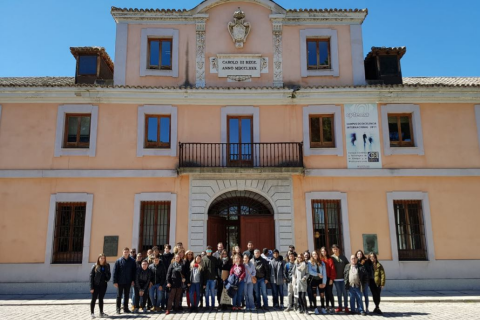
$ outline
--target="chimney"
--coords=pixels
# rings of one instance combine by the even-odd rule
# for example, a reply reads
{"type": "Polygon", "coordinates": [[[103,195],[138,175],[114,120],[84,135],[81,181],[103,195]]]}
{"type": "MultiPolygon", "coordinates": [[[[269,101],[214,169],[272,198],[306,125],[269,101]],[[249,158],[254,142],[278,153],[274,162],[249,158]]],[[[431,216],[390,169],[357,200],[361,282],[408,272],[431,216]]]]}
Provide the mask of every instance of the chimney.
{"type": "Polygon", "coordinates": [[[114,64],[103,47],[71,47],[70,50],[76,61],[75,84],[90,84],[109,85],[113,85],[113,80],[114,64]]]}
{"type": "Polygon", "coordinates": [[[406,52],[406,47],[372,47],[370,52],[367,55],[365,59],[365,72],[367,83],[372,85],[377,84],[403,84],[400,60],[406,52]]]}

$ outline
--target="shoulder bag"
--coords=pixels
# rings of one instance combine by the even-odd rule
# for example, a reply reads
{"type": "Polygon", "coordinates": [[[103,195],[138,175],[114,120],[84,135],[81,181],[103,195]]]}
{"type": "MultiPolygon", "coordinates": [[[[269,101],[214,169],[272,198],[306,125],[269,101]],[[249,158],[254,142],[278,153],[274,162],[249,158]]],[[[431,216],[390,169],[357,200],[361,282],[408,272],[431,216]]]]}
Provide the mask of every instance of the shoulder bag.
{"type": "Polygon", "coordinates": [[[252,276],[248,268],[249,267],[245,267],[246,270],[249,274],[251,278],[252,283],[255,284],[257,283],[257,278],[254,276],[252,276]]]}

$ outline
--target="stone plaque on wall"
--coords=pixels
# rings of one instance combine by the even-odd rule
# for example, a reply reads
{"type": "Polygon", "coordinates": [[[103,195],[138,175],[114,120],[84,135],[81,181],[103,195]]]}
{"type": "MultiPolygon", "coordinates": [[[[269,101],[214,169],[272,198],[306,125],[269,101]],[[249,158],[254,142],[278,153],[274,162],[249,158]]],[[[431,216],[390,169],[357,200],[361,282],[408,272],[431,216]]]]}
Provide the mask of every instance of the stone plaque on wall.
{"type": "Polygon", "coordinates": [[[107,257],[112,256],[117,256],[118,252],[118,246],[119,236],[104,236],[104,241],[103,252],[107,257]]]}
{"type": "Polygon", "coordinates": [[[210,73],[217,73],[219,78],[227,78],[231,80],[244,81],[248,79],[260,77],[262,73],[268,73],[268,57],[262,57],[261,54],[217,54],[217,57],[210,57],[210,73]]]}
{"type": "Polygon", "coordinates": [[[372,252],[376,254],[378,254],[378,245],[377,234],[363,234],[363,241],[364,253],[366,256],[370,253],[372,252]]]}

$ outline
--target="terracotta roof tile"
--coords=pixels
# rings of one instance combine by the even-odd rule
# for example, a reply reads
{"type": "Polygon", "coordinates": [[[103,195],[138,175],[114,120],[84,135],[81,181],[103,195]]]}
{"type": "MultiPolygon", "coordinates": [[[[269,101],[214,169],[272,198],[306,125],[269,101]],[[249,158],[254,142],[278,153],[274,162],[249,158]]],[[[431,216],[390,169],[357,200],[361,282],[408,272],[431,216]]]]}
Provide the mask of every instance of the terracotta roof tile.
{"type": "Polygon", "coordinates": [[[401,59],[406,52],[407,48],[404,46],[402,47],[371,47],[371,51],[367,54],[366,59],[371,58],[369,57],[375,56],[381,54],[390,54],[394,53],[401,56],[400,57],[401,59]]]}
{"type": "MultiPolygon", "coordinates": [[[[263,87],[207,87],[203,88],[189,87],[163,86],[112,86],[89,84],[75,84],[75,77],[0,77],[0,87],[104,87],[136,89],[180,90],[253,90],[285,90],[285,88],[271,87],[267,86],[263,87]]],[[[391,85],[344,86],[316,86],[302,87],[302,89],[341,88],[359,88],[363,87],[376,88],[418,87],[480,87],[480,77],[403,77],[403,84],[391,85]]]]}
{"type": "Polygon", "coordinates": [[[287,12],[331,12],[364,12],[368,13],[368,9],[336,9],[338,8],[333,9],[329,9],[325,8],[327,9],[287,9],[287,12]]]}
{"type": "Polygon", "coordinates": [[[70,50],[72,54],[75,58],[80,55],[86,55],[91,54],[95,55],[99,54],[102,59],[104,60],[111,70],[113,73],[114,69],[114,64],[107,52],[105,51],[104,47],[97,47],[94,46],[90,47],[70,47],[70,50]]]}
{"type": "Polygon", "coordinates": [[[152,9],[154,8],[148,9],[128,8],[120,8],[112,6],[111,9],[111,13],[116,12],[135,12],[160,13],[169,13],[182,12],[186,12],[189,10],[185,9],[152,9]]]}

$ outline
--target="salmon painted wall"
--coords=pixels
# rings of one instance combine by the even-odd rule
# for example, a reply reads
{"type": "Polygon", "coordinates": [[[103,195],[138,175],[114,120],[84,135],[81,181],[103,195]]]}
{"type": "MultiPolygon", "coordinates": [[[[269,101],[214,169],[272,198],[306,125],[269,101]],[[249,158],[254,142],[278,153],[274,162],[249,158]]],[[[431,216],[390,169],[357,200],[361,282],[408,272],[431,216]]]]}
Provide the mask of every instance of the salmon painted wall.
{"type": "Polygon", "coordinates": [[[209,18],[206,23],[206,50],[205,54],[206,66],[206,86],[223,86],[234,87],[255,86],[269,86],[273,85],[273,48],[272,23],[269,17],[271,11],[264,7],[256,4],[243,2],[233,2],[216,6],[207,11],[209,18]],[[261,74],[261,78],[252,78],[252,82],[227,82],[227,78],[219,78],[217,74],[210,73],[210,57],[216,57],[217,54],[261,54],[269,59],[269,72],[265,74],[261,74]],[[251,29],[243,48],[236,48],[227,28],[228,23],[233,20],[233,14],[238,8],[239,6],[246,14],[245,20],[251,24],[251,29]]]}
{"type": "Polygon", "coordinates": [[[195,24],[175,25],[145,25],[129,24],[128,29],[126,75],[126,85],[153,86],[176,86],[195,85],[195,71],[196,37],[195,24]],[[179,52],[178,77],[156,76],[140,76],[141,33],[143,28],[152,28],[175,29],[179,30],[179,52]]]}
{"type": "MultiPolygon", "coordinates": [[[[120,104],[99,104],[99,113],[96,157],[79,156],[53,157],[58,104],[2,104],[2,125],[0,129],[0,169],[175,169],[178,164],[178,157],[147,156],[136,157],[137,135],[137,119],[138,105],[120,104]]],[[[391,155],[382,157],[383,168],[480,168],[480,149],[478,143],[477,129],[473,104],[421,104],[420,109],[424,142],[425,155],[391,155]]],[[[178,105],[178,142],[204,142],[217,143],[221,141],[221,106],[204,106],[178,105]]],[[[303,105],[290,106],[260,106],[260,142],[303,142],[303,105]]],[[[346,156],[309,156],[304,158],[305,168],[346,168],[346,156]]],[[[380,128],[381,133],[381,104],[378,108],[380,128]]],[[[342,121],[344,127],[343,114],[342,121]]]]}
{"type": "MultiPolygon", "coordinates": [[[[186,243],[188,238],[188,203],[189,177],[180,177],[178,178],[123,179],[0,179],[0,243],[6,244],[14,252],[25,252],[26,248],[35,248],[26,254],[2,255],[0,259],[0,263],[43,263],[45,258],[46,241],[50,199],[50,195],[56,193],[73,193],[77,192],[93,194],[93,201],[91,243],[89,262],[94,262],[103,249],[103,236],[108,235],[119,235],[118,256],[125,245],[130,247],[132,242],[132,229],[135,194],[147,192],[169,192],[177,194],[177,215],[176,238],[181,239],[186,243]]],[[[108,257],[109,262],[115,261],[115,257],[108,257]]]]}
{"type": "Polygon", "coordinates": [[[466,244],[470,247],[476,247],[480,245],[477,228],[480,223],[480,216],[475,214],[476,210],[480,205],[480,181],[479,177],[457,178],[350,178],[327,178],[294,176],[293,181],[296,247],[301,251],[307,248],[307,234],[305,193],[323,191],[345,192],[347,195],[351,245],[352,252],[363,248],[362,234],[378,234],[379,252],[379,260],[392,260],[387,204],[387,193],[397,191],[411,191],[428,192],[436,259],[480,259],[480,253],[474,250],[457,250],[466,244]]]}

